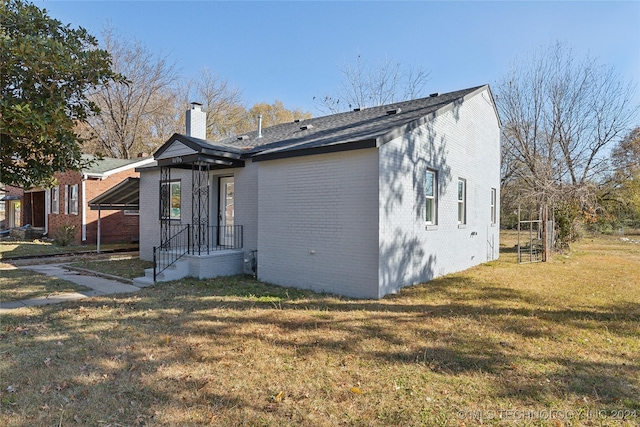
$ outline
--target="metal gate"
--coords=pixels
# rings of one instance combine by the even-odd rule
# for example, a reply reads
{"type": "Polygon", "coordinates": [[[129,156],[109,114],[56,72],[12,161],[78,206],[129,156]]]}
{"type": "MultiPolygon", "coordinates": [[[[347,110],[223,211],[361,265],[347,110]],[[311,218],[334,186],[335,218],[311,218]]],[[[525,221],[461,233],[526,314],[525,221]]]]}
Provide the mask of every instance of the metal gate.
{"type": "Polygon", "coordinates": [[[551,260],[551,252],[554,242],[554,221],[549,219],[548,206],[545,205],[536,210],[530,210],[524,214],[527,219],[523,219],[523,213],[521,207],[518,208],[518,263],[546,262],[551,260]]]}

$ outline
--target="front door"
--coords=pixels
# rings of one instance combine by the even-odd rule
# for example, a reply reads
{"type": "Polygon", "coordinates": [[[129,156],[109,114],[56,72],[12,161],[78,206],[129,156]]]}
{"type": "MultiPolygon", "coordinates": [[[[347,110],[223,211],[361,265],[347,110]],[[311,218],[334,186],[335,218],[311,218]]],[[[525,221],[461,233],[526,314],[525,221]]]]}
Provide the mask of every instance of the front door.
{"type": "Polygon", "coordinates": [[[219,244],[222,246],[233,246],[234,238],[234,177],[224,177],[220,179],[220,191],[219,214],[219,244]]]}

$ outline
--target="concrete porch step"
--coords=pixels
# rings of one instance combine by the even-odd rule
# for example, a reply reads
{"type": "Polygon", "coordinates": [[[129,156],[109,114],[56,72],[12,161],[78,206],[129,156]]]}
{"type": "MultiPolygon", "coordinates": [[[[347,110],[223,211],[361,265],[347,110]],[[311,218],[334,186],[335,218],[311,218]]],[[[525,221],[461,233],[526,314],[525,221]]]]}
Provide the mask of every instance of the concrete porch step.
{"type": "Polygon", "coordinates": [[[144,277],[133,278],[133,282],[134,286],[141,287],[148,287],[156,285],[153,281],[153,277],[150,278],[146,276],[146,272],[144,277]]]}

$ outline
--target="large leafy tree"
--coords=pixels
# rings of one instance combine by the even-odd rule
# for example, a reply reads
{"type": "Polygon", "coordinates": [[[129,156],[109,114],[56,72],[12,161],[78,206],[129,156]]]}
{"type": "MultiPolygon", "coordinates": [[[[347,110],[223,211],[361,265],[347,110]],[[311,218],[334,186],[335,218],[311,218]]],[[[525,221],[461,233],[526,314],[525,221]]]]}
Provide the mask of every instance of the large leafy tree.
{"type": "Polygon", "coordinates": [[[599,201],[602,207],[602,214],[597,217],[604,230],[609,226],[622,227],[626,225],[634,227],[640,226],[640,127],[636,127],[621,141],[611,150],[611,161],[613,170],[600,186],[599,201]]]}
{"type": "Polygon", "coordinates": [[[3,183],[27,187],[41,185],[52,177],[55,171],[82,168],[81,147],[82,140],[76,132],[76,126],[98,111],[98,107],[87,99],[87,92],[107,82],[121,78],[112,71],[109,52],[97,48],[97,40],[83,28],[74,29],[47,15],[47,11],[23,0],[5,0],[0,5],[0,83],[2,94],[0,101],[0,179],[3,183]]]}

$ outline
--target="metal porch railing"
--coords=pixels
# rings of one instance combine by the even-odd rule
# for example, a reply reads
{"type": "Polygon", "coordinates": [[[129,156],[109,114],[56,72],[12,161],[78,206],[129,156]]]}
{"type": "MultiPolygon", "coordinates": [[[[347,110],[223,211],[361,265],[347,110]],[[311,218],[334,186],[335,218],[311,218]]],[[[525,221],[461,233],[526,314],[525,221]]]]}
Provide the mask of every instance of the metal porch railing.
{"type": "Polygon", "coordinates": [[[153,279],[156,283],[157,276],[185,255],[189,254],[198,255],[208,255],[216,251],[243,248],[243,225],[223,226],[196,226],[188,224],[186,225],[169,225],[170,237],[158,246],[153,248],[153,266],[154,272],[153,279]]]}
{"type": "Polygon", "coordinates": [[[189,249],[191,245],[190,238],[191,238],[190,225],[186,225],[179,229],[175,234],[172,232],[171,237],[164,242],[159,246],[153,248],[153,279],[156,283],[157,276],[189,252],[189,249]]]}
{"type": "Polygon", "coordinates": [[[234,249],[241,249],[243,246],[243,226],[239,225],[231,226],[192,226],[192,243],[191,247],[193,255],[202,255],[221,250],[234,249]]]}

